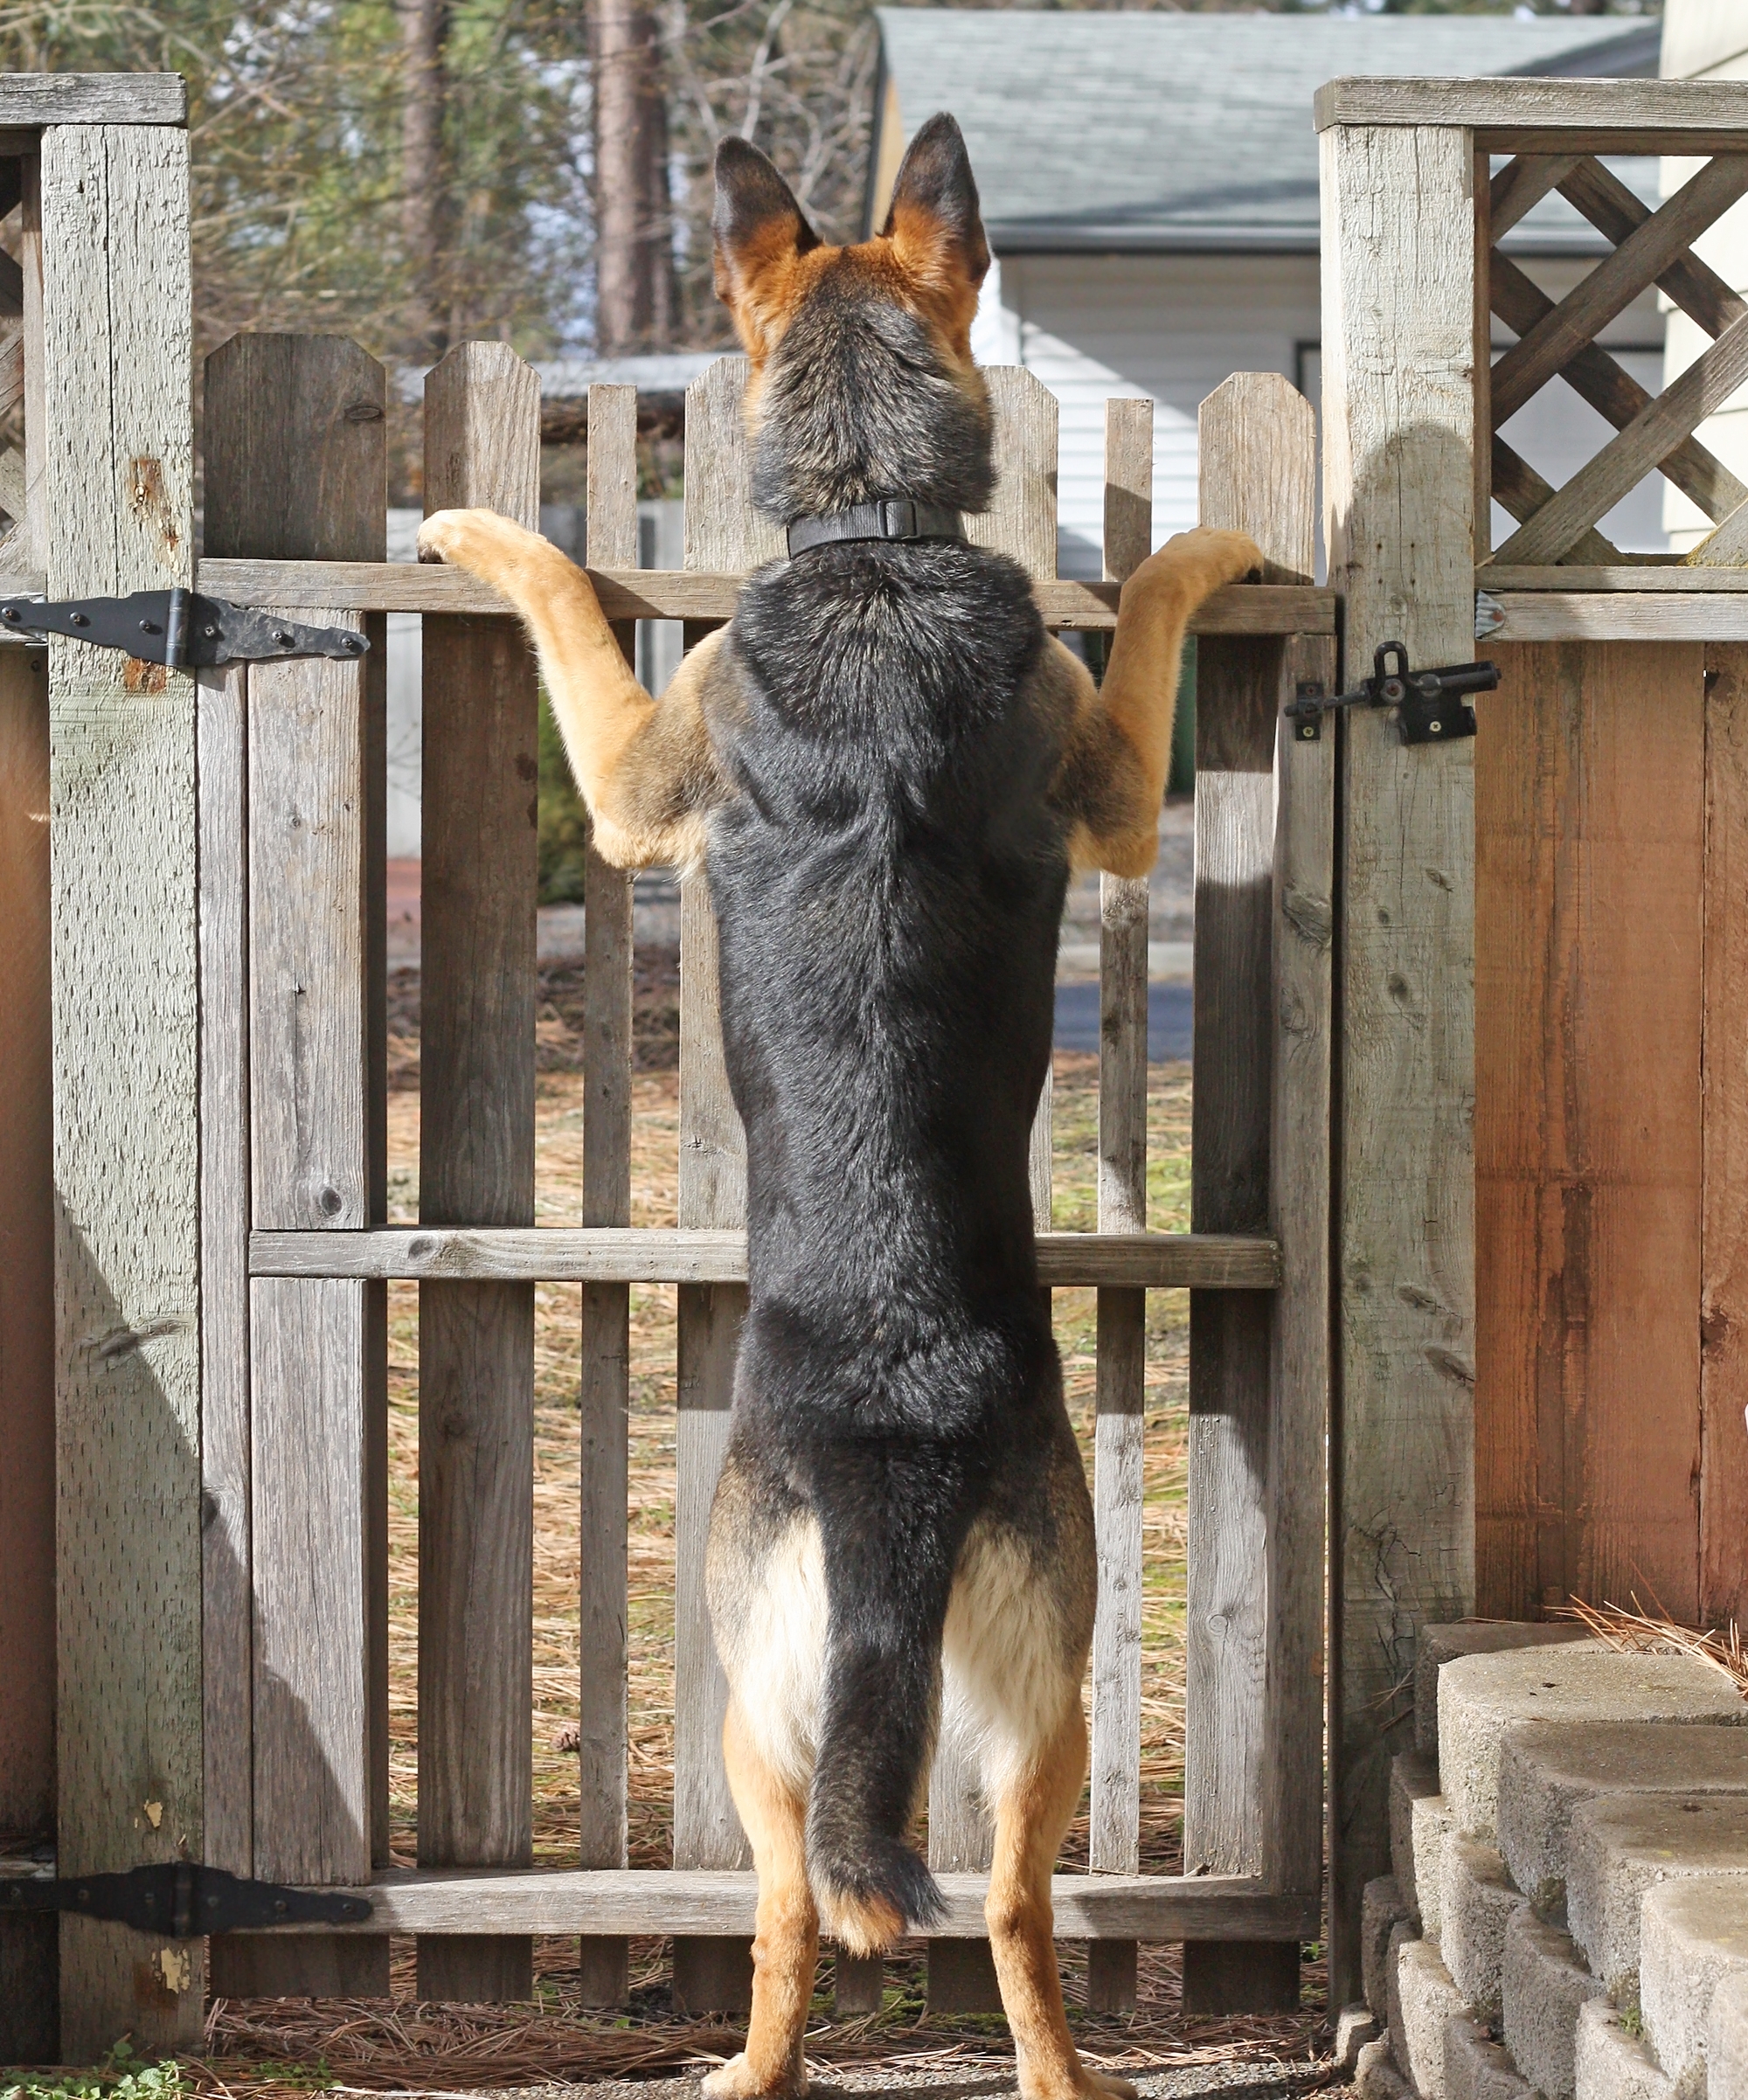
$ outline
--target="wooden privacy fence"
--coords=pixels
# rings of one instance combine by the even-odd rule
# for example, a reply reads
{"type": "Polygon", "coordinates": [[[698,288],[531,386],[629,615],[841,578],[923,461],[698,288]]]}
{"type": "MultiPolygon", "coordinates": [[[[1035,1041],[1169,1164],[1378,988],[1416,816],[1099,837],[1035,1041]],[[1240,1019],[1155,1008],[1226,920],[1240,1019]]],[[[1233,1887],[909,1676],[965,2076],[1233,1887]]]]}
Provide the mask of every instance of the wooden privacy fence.
{"type": "MultiPolygon", "coordinates": [[[[460,572],[386,563],[384,371],[342,338],[240,336],[205,369],[204,550],[192,559],[186,164],[177,83],[8,83],[0,94],[39,97],[17,149],[27,211],[24,329],[29,518],[13,558],[57,598],[176,583],[372,639],[363,661],[274,661],[187,676],[70,641],[0,649],[7,752],[52,759],[55,1563],[29,1578],[59,1598],[51,1696],[37,1654],[33,1799],[14,1827],[55,1820],[64,1875],[185,1856],[260,1879],[369,1891],[364,1928],[226,1935],[210,1943],[211,1986],[229,1994],[385,1990],[389,1931],[417,1935],[421,1993],[468,2000],[526,1993],[534,1934],[579,1935],[586,1997],[621,1996],[628,1935],[671,1937],[676,1998],[693,2010],[744,2003],[754,1887],[720,1761],[723,1689],[702,1600],[703,1552],[746,1286],[743,1151],[720,1057],[713,921],[701,877],[683,903],[678,1228],[630,1227],[630,878],[591,856],[586,872],[586,1094],[582,1215],[569,1227],[533,1227],[537,690],[531,654],[499,600],[460,572]],[[533,1288],[542,1279],[582,1282],[581,1819],[574,1868],[531,1867],[533,1288]],[[679,1286],[673,1868],[627,1868],[627,1311],[633,1281],[679,1286]],[[383,615],[425,615],[420,1223],[386,1226],[383,615]],[[385,1286],[420,1284],[419,1865],[388,1866],[385,1286]]],[[[1098,1231],[1051,1229],[1049,1092],[1039,1109],[1032,1183],[1045,1282],[1099,1290],[1095,1499],[1101,1573],[1092,1672],[1092,1873],[1057,1880],[1058,1930],[1091,1943],[1093,2003],[1131,2002],[1137,1941],[1184,1940],[1188,2002],[1238,2006],[1296,1997],[1297,1944],[1320,1929],[1335,737],[1287,737],[1282,700],[1335,679],[1334,600],[1312,586],[1312,414],[1284,380],[1240,377],[1203,405],[1203,517],[1257,534],[1270,578],[1219,593],[1199,618],[1193,1230],[1146,1230],[1147,884],[1103,883],[1098,1231]],[[1191,1291],[1184,1874],[1139,1874],[1144,1291],[1191,1291]]],[[[732,615],[740,577],[780,549],[748,501],[740,360],[722,359],[687,395],[685,572],[636,571],[635,392],[600,386],[588,400],[589,549],[609,616],[683,619],[691,641],[732,615]]],[[[1107,427],[1106,584],[1055,579],[1055,404],[1026,371],[995,371],[1000,484],[972,536],[1024,565],[1051,627],[1108,629],[1118,584],[1150,545],[1151,408],[1113,401],[1107,427]]],[[[128,2029],[151,2044],[195,2040],[207,1979],[202,1947],[73,1918],[0,1923],[7,1972],[59,1985],[63,2055],[88,2059],[128,2029]]],[[[535,375],[500,344],[454,350],[426,383],[426,499],[537,519],[541,413],[535,375]]],[[[930,1956],[934,2002],[975,2006],[990,1988],[981,1905],[989,1828],[965,1774],[943,1755],[930,1785],[929,1848],[949,1903],[930,1956]]],[[[872,1965],[843,1965],[846,2009],[878,1988],[872,1965]]],[[[9,1466],[35,1432],[24,1404],[8,1414],[9,1466]]]]}
{"type": "Polygon", "coordinates": [[[1739,83],[1401,80],[1334,81],[1317,98],[1323,155],[1326,462],[1333,584],[1344,599],[1349,666],[1396,639],[1421,663],[1491,655],[1504,673],[1472,744],[1405,751],[1378,717],[1349,723],[1342,761],[1337,1138],[1340,1438],[1332,1701],[1332,1991],[1358,1998],[1360,1890],[1389,1866],[1384,1799],[1391,1752],[1412,1746],[1408,1681],[1419,1625],[1467,1613],[1529,1618],[1573,1597],[1640,1601],[1710,1625],[1748,1613],[1748,1361],[1743,1221],[1748,1192],[1748,484],[1695,433],[1748,377],[1748,302],[1691,245],[1748,191],[1748,89],[1739,83]],[[1555,489],[1515,452],[1502,426],[1542,386],[1570,385],[1613,428],[1592,460],[1555,489]],[[1653,398],[1597,345],[1599,331],[1653,284],[1707,338],[1696,359],[1653,398]],[[1691,558],[1625,555],[1601,536],[1608,510],[1654,469],[1715,523],[1691,558]],[[1608,252],[1558,299],[1495,244],[1553,192],[1606,239],[1608,252]],[[1601,156],[1665,156],[1665,202],[1643,204],[1601,156]],[[1491,501],[1515,526],[1492,548],[1491,501]]]}

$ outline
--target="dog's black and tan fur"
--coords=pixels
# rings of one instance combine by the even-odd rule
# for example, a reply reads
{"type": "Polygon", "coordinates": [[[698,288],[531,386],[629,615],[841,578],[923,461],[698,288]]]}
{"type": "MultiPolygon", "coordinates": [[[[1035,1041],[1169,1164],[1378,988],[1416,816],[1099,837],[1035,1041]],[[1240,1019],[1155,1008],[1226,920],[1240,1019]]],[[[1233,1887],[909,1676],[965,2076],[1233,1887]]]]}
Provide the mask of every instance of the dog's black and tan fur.
{"type": "MultiPolygon", "coordinates": [[[[601,850],[618,862],[705,864],[718,919],[727,1068],[747,1138],[750,1304],[708,1556],[711,1623],[732,1690],[725,1752],[760,1878],[754,2001],[746,2052],[705,2082],[713,2100],[801,2090],[801,2048],[821,1928],[864,1954],[936,1917],[940,1894],[909,1840],[939,1726],[966,1742],[996,1819],[987,1918],[1027,2100],[1129,2090],[1080,2065],[1066,2028],[1051,1939],[1050,1872],[1085,1778],[1082,1685],[1096,1595],[1092,1519],[1035,1260],[1026,1145],[1050,1051],[1056,933],[1072,864],[1139,875],[1152,864],[1183,634],[1197,603],[1260,559],[1243,536],[1204,530],[1176,537],[1128,581],[1104,687],[1043,629],[1023,573],[1008,559],[951,541],[829,544],[752,577],[732,624],[691,654],[658,705],[632,680],[586,577],[545,542],[488,512],[436,514],[420,544],[497,586],[527,619],[601,850]]],[[[751,357],[755,498],[781,522],[893,496],[978,511],[993,487],[989,407],[968,336],[988,253],[958,127],[938,116],[912,144],[884,232],[855,247],[822,245],[764,156],[733,139],[718,155],[717,275],[751,357]]]]}

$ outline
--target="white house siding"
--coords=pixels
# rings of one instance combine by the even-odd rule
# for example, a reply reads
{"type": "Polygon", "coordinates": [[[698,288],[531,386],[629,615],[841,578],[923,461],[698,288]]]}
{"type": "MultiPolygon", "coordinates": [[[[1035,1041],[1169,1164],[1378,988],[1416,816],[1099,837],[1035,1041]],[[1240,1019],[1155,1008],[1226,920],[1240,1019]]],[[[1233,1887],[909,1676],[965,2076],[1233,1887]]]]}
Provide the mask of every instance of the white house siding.
{"type": "Polygon", "coordinates": [[[1065,577],[1095,577],[1101,572],[1104,403],[1110,396],[1151,397],[1155,402],[1154,530],[1155,544],[1197,521],[1197,418],[1200,402],[1234,371],[1273,371],[1299,384],[1301,353],[1316,343],[1320,325],[1318,260],[1314,255],[1025,255],[1003,257],[992,270],[974,333],[974,348],[988,362],[1020,362],[1037,373],[1059,402],[1058,568],[1065,577]]]}
{"type": "MultiPolygon", "coordinates": [[[[1276,371],[1318,399],[1320,328],[1319,260],[1314,254],[1116,254],[1007,255],[993,265],[973,330],[974,350],[984,363],[1023,363],[1051,389],[1059,402],[1058,571],[1066,577],[1096,577],[1101,571],[1104,403],[1112,395],[1152,398],[1155,404],[1154,515],[1155,544],[1197,523],[1197,419],[1200,403],[1235,371],[1276,371]]],[[[1508,435],[1522,454],[1557,487],[1578,468],[1610,434],[1601,419],[1557,380],[1512,420],[1508,435]]],[[[1650,295],[1615,320],[1601,337],[1640,381],[1654,391],[1661,384],[1662,322],[1650,295]]],[[[1655,478],[1636,489],[1603,521],[1603,530],[1624,549],[1658,551],[1667,546],[1655,478]]],[[[1571,288],[1585,266],[1533,260],[1523,265],[1555,299],[1571,288]]],[[[1495,507],[1495,544],[1512,522],[1495,507]]],[[[1512,339],[1501,329],[1495,355],[1512,339]]]]}

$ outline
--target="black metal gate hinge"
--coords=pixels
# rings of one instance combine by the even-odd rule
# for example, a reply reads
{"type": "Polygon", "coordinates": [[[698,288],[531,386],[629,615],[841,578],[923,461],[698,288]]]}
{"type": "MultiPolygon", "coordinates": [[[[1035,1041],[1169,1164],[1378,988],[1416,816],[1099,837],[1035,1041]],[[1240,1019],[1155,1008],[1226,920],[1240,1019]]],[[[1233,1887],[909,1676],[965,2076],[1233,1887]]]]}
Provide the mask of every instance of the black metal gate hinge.
{"type": "Polygon", "coordinates": [[[261,662],[319,656],[349,660],[364,656],[370,646],[365,635],[350,630],[312,627],[291,621],[278,613],[239,606],[181,587],[163,591],[135,593],[128,596],[50,602],[19,599],[0,602],[0,627],[14,631],[56,634],[125,653],[135,659],[183,669],[207,668],[233,662],[261,662]]]}
{"type": "Polygon", "coordinates": [[[240,1878],[225,1870],[193,1862],[173,1861],[69,1879],[31,1878],[0,1881],[0,1916],[24,1912],[69,1912],[128,1925],[136,1930],[171,1939],[190,1939],[216,1933],[296,1923],[361,1923],[372,1914],[369,1898],[358,1895],[314,1892],[240,1878]]]}
{"type": "MultiPolygon", "coordinates": [[[[1403,644],[1392,641],[1376,650],[1373,676],[1350,692],[1330,697],[1303,687],[1284,712],[1297,726],[1316,722],[1325,710],[1356,706],[1395,707],[1400,739],[1405,745],[1474,738],[1478,728],[1474,710],[1462,696],[1497,689],[1502,676],[1498,665],[1488,661],[1413,671],[1403,644]]],[[[1306,728],[1299,726],[1296,734],[1309,740],[1306,728]]]]}

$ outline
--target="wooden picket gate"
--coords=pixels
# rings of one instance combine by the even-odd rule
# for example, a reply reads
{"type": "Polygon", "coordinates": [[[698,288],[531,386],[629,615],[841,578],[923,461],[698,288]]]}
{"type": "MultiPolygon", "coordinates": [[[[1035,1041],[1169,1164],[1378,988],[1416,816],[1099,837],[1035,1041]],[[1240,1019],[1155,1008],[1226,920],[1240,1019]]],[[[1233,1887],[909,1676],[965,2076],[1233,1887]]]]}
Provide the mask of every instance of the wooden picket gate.
{"type": "MultiPolygon", "coordinates": [[[[340,337],[238,336],[207,361],[203,552],[193,564],[184,138],[149,100],[146,119],[41,133],[40,301],[24,313],[26,371],[47,375],[27,428],[26,466],[47,478],[31,562],[53,597],[174,583],[371,637],[370,655],[170,674],[70,642],[48,646],[54,841],[59,1861],[65,1873],[186,1856],[261,1879],[370,1892],[368,1926],[227,1935],[210,1942],[211,1987],[229,1994],[385,1990],[390,1931],[417,1935],[421,1994],[472,2000],[526,1994],[535,1934],[579,1935],[586,1996],[609,2005],[624,1992],[628,1935],[671,1937],[676,1998],[693,2010],[744,2004],[754,1889],[719,1755],[724,1691],[701,1597],[704,1544],[745,1294],[744,1161],[718,1037],[714,925],[702,877],[683,889],[679,1228],[629,1226],[630,878],[592,856],[586,874],[586,1111],[582,1216],[566,1228],[533,1226],[537,691],[531,656],[498,599],[461,572],[385,562],[385,373],[340,337]],[[680,1286],[673,1868],[626,1868],[628,1290],[636,1280],[680,1286]],[[579,1633],[583,1812],[573,1868],[531,1867],[533,1288],[581,1281],[583,1564],[579,1633]],[[383,614],[425,615],[421,1223],[390,1230],[385,1201],[383,614]],[[385,1286],[420,1284],[419,1866],[388,1867],[385,1286]],[[82,334],[97,268],[108,272],[110,336],[82,334]]],[[[1146,1231],[1147,884],[1103,883],[1099,1231],[1051,1230],[1048,1091],[1032,1148],[1041,1266],[1047,1284],[1099,1289],[1096,1474],[1100,1594],[1092,1670],[1092,1873],[1057,1879],[1058,1932],[1091,1943],[1093,2003],[1132,2003],[1137,1941],[1188,1942],[1186,1993],[1208,2008],[1288,2001],[1321,1916],[1335,737],[1288,733],[1282,698],[1335,678],[1334,600],[1313,586],[1313,417],[1284,379],[1241,376],[1203,405],[1203,517],[1257,534],[1269,579],[1221,593],[1199,618],[1193,1231],[1146,1231]],[[1144,1292],[1192,1293],[1184,1874],[1138,1873],[1144,1292]]],[[[598,386],[588,401],[589,550],[609,617],[683,619],[691,641],[732,615],[740,578],[780,546],[748,501],[740,360],[723,358],[688,392],[685,571],[637,572],[635,392],[598,386]]],[[[453,350],[426,382],[426,499],[538,518],[539,386],[503,345],[453,350]]],[[[88,2059],[127,2029],[152,2044],[194,2039],[206,1981],[199,1949],[66,1918],[58,1942],[63,2055],[88,2059]]],[[[1053,627],[1110,628],[1118,588],[1055,579],[1055,403],[1028,372],[993,371],[1001,481],[972,537],[1022,561],[1053,627]]],[[[989,1828],[965,1775],[942,1756],[930,1786],[929,1849],[949,1902],[930,1955],[934,2002],[974,2007],[989,1988],[981,1903],[989,1828]]],[[[1106,429],[1106,563],[1120,579],[1150,546],[1151,407],[1113,401],[1106,429]]],[[[0,651],[0,692],[40,711],[42,651],[0,651]]],[[[869,2003],[877,1965],[843,1964],[841,2002],[869,2003]]]]}

